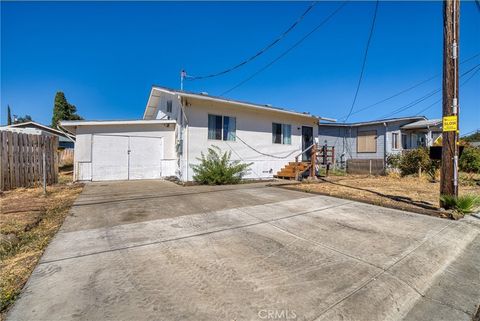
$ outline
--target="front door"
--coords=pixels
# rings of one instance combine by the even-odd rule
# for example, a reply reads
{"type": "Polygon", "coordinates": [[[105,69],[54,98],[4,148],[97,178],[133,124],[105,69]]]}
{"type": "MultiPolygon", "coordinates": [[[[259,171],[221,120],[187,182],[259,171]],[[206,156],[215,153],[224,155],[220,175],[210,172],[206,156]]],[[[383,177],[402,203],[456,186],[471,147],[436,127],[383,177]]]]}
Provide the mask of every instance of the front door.
{"type": "MultiPolygon", "coordinates": [[[[302,126],[302,151],[303,151],[312,145],[314,140],[313,137],[313,127],[306,126],[302,126]]],[[[311,150],[308,151],[302,154],[302,161],[310,161],[311,159],[311,150]]]]}

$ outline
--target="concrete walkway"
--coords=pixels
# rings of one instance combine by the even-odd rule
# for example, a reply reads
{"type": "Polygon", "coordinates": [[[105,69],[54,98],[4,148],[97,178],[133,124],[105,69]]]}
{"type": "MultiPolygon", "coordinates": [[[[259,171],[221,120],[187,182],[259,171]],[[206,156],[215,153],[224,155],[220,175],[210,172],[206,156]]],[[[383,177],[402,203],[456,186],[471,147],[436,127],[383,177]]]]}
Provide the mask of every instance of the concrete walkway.
{"type": "Polygon", "coordinates": [[[451,221],[322,196],[286,190],[261,184],[249,184],[225,187],[182,187],[164,181],[89,183],[78,199],[65,223],[46,251],[27,284],[21,296],[8,315],[8,320],[207,320],[443,320],[470,321],[480,302],[480,220],[451,221]]]}

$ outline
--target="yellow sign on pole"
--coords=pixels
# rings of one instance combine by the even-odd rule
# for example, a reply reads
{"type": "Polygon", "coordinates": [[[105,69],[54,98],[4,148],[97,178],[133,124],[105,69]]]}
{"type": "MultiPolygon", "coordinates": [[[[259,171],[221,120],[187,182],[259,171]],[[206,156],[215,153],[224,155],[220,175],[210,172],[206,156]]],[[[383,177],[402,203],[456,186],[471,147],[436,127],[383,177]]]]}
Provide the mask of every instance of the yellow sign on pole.
{"type": "Polygon", "coordinates": [[[457,115],[452,115],[454,116],[444,116],[443,119],[443,132],[457,131],[458,126],[457,115]]]}

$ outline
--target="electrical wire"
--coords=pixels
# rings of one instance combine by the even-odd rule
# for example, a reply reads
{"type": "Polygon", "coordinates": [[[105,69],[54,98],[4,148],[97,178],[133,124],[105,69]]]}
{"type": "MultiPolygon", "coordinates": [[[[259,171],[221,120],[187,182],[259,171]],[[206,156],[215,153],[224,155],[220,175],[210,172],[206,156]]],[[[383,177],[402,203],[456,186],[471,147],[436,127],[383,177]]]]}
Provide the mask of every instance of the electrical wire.
{"type": "MultiPolygon", "coordinates": [[[[434,106],[438,103],[442,101],[443,97],[441,97],[441,98],[431,104],[418,112],[416,115],[416,116],[421,114],[428,110],[429,109],[434,106]]],[[[464,86],[467,82],[473,78],[480,70],[480,68],[479,68],[473,72],[474,73],[462,83],[461,82],[460,87],[464,86]]]]}
{"type": "MultiPolygon", "coordinates": [[[[442,73],[438,73],[434,75],[413,85],[412,86],[402,90],[390,96],[379,101],[361,108],[351,113],[351,115],[357,114],[361,112],[370,108],[378,105],[394,98],[400,95],[416,88],[442,75],[442,73]]],[[[470,57],[459,63],[462,64],[466,63],[479,56],[480,56],[480,52],[470,57]]],[[[345,119],[346,115],[342,116],[337,119],[341,120],[345,119]]]]}
{"type": "Polygon", "coordinates": [[[243,66],[257,58],[264,53],[273,47],[291,32],[307,15],[314,7],[319,1],[313,1],[310,5],[294,23],[278,37],[273,41],[252,56],[239,63],[238,64],[219,72],[201,76],[187,76],[186,80],[199,80],[216,77],[222,75],[226,74],[235,70],[243,66]]]}
{"type": "Polygon", "coordinates": [[[370,30],[363,59],[362,66],[354,97],[353,101],[348,114],[345,119],[344,122],[346,122],[351,115],[353,111],[356,102],[363,78],[363,76],[365,68],[371,41],[374,32],[376,19],[378,10],[379,2],[379,0],[377,0],[375,6],[375,8],[373,16],[370,30]]]}
{"type": "Polygon", "coordinates": [[[341,2],[343,3],[338,7],[328,16],[323,20],[313,29],[293,45],[285,51],[272,61],[248,77],[231,88],[227,90],[219,95],[222,96],[238,88],[258,75],[267,69],[282,58],[287,55],[287,54],[298,46],[305,40],[325,24],[332,18],[346,5],[349,0],[341,2]]]}
{"type": "Polygon", "coordinates": [[[235,134],[234,134],[236,138],[237,138],[245,145],[257,153],[261,155],[270,157],[278,159],[284,159],[289,157],[295,153],[297,153],[300,151],[298,150],[294,150],[286,155],[284,156],[279,156],[265,153],[258,150],[253,147],[247,143],[237,135],[235,134]]]}
{"type": "MultiPolygon", "coordinates": [[[[438,93],[443,89],[439,88],[435,90],[430,92],[423,96],[403,106],[398,108],[387,114],[386,114],[380,118],[387,118],[404,111],[416,105],[438,93]]],[[[466,75],[473,71],[478,67],[480,66],[480,64],[476,65],[465,72],[461,74],[461,77],[466,75]]]]}

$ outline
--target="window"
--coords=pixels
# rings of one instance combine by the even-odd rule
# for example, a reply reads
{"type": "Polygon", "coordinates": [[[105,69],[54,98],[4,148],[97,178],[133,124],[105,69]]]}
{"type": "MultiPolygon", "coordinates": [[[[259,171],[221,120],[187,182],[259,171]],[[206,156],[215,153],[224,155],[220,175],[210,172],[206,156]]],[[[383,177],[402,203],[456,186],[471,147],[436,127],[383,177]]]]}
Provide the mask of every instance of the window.
{"type": "Polygon", "coordinates": [[[214,140],[235,141],[236,131],[236,118],[227,116],[214,115],[208,114],[208,139],[214,140]]]}
{"type": "Polygon", "coordinates": [[[272,143],[277,144],[291,144],[291,125],[289,124],[272,123],[272,143]]]}
{"type": "Polygon", "coordinates": [[[399,149],[399,134],[397,133],[392,133],[392,149],[399,149]]]}
{"type": "Polygon", "coordinates": [[[172,102],[171,100],[167,100],[166,109],[166,110],[168,113],[172,113],[172,102]]]}
{"type": "Polygon", "coordinates": [[[407,143],[407,134],[402,134],[402,149],[406,149],[408,148],[407,143]]]}
{"type": "Polygon", "coordinates": [[[376,151],[376,144],[377,134],[375,130],[371,131],[359,131],[357,137],[357,152],[360,153],[375,153],[376,151]]]}

